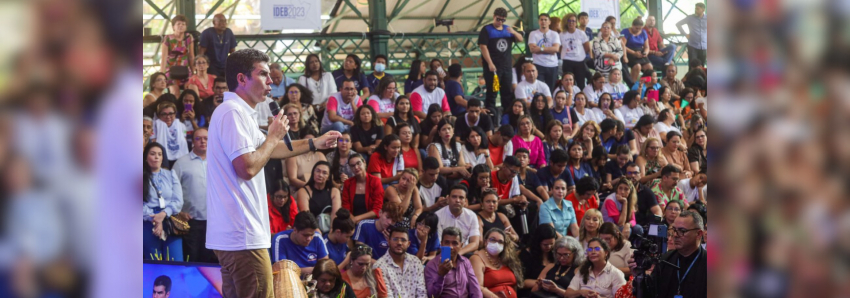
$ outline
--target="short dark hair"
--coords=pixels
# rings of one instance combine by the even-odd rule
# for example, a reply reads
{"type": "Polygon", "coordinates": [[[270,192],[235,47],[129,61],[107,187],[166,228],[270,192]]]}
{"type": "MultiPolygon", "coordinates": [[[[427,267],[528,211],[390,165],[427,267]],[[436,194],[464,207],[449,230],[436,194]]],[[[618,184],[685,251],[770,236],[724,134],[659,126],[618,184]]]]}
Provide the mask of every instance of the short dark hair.
{"type": "Polygon", "coordinates": [[[251,74],[254,69],[254,64],[260,62],[268,63],[270,61],[270,57],[263,52],[252,48],[247,48],[245,49],[238,50],[230,54],[226,60],[226,66],[225,68],[226,72],[225,76],[229,90],[233,91],[238,87],[239,83],[237,79],[238,74],[242,74],[250,78],[251,74]]]}
{"type": "Polygon", "coordinates": [[[643,22],[642,17],[639,16],[635,18],[632,23],[632,26],[644,26],[644,20],[643,22]]]}
{"type": "Polygon", "coordinates": [[[577,181],[575,184],[576,189],[576,193],[580,195],[592,190],[598,190],[599,185],[595,178],[589,176],[585,176],[577,181]]]}
{"type": "MultiPolygon", "coordinates": [[[[658,114],[657,121],[660,122],[666,121],[668,118],[668,116],[667,112],[671,110],[669,108],[665,108],[658,114]]],[[[661,87],[661,89],[665,89],[667,87],[661,87]]],[[[659,94],[661,94],[664,92],[660,92],[659,90],[659,94]]]]}
{"type": "Polygon", "coordinates": [[[423,78],[427,78],[429,76],[435,76],[439,78],[439,74],[435,71],[431,70],[428,70],[425,74],[423,78]]]}
{"type": "Polygon", "coordinates": [[[530,150],[529,150],[526,148],[519,148],[514,152],[514,156],[516,156],[521,153],[524,153],[530,156],[530,150]]]}
{"type": "Polygon", "coordinates": [[[340,86],[343,86],[346,82],[350,82],[354,84],[356,88],[357,84],[357,80],[354,78],[347,78],[343,80],[340,86]]]}
{"type": "Polygon", "coordinates": [[[557,149],[553,151],[552,150],[550,157],[551,164],[559,163],[568,162],[569,158],[568,152],[562,149],[557,149]]]}
{"type": "Polygon", "coordinates": [[[599,125],[601,132],[606,132],[610,130],[618,128],[617,127],[616,122],[617,120],[616,120],[608,118],[605,119],[599,123],[599,125]]]}
{"type": "Polygon", "coordinates": [[[445,236],[453,236],[458,237],[462,242],[462,232],[459,228],[452,226],[451,226],[444,229],[443,230],[441,235],[440,236],[441,241],[445,236]]]}
{"type": "Polygon", "coordinates": [[[380,54],[379,54],[374,57],[373,58],[373,63],[375,63],[379,58],[383,58],[388,64],[388,59],[386,55],[380,54]]]}
{"type": "Polygon", "coordinates": [[[448,76],[452,78],[457,78],[461,76],[462,72],[462,66],[459,64],[453,64],[448,67],[448,76]]]}
{"type": "Polygon", "coordinates": [[[578,14],[578,18],[585,17],[589,17],[588,13],[586,12],[581,12],[578,14]]]}
{"type": "Polygon", "coordinates": [[[504,137],[513,138],[515,134],[514,128],[512,126],[508,125],[502,125],[502,126],[498,128],[498,131],[502,137],[504,137]]]}
{"type": "Polygon", "coordinates": [[[625,93],[623,97],[623,105],[626,106],[627,106],[639,96],[639,92],[636,90],[630,90],[625,93]]]}
{"type": "Polygon", "coordinates": [[[393,233],[401,233],[408,237],[409,239],[408,229],[405,228],[401,226],[393,226],[390,230],[390,235],[392,236],[393,233]]]}
{"type": "Polygon", "coordinates": [[[423,170],[439,169],[440,165],[440,161],[439,161],[434,157],[430,156],[423,159],[423,170]]]}
{"type": "Polygon", "coordinates": [[[459,189],[460,190],[462,190],[466,193],[464,194],[468,194],[469,192],[468,188],[465,185],[461,184],[455,184],[449,189],[449,193],[451,193],[451,191],[459,189]]]}
{"type": "Polygon", "coordinates": [[[650,77],[654,72],[655,74],[655,71],[651,69],[649,70],[643,71],[641,75],[641,76],[646,77],[650,77]]]}
{"type": "Polygon", "coordinates": [[[355,230],[355,224],[351,218],[351,214],[348,210],[344,208],[340,208],[337,212],[332,224],[333,229],[335,230],[339,229],[342,233],[347,233],[355,230]]]}
{"type": "Polygon", "coordinates": [[[669,142],[672,138],[676,136],[680,137],[680,139],[683,137],[682,134],[677,131],[673,130],[670,130],[666,135],[666,141],[669,142]]]}
{"type": "Polygon", "coordinates": [[[704,9],[706,7],[704,3],[699,2],[694,5],[697,6],[698,6],[704,9]]]}
{"type": "Polygon", "coordinates": [[[178,14],[171,19],[171,22],[172,26],[176,24],[176,22],[181,22],[188,23],[187,19],[184,15],[180,14],[178,14]]]}
{"type": "Polygon", "coordinates": [[[227,83],[227,82],[224,76],[220,76],[222,77],[218,77],[214,79],[214,84],[217,83],[227,83]]]}
{"type": "Polygon", "coordinates": [[[651,115],[648,114],[641,116],[635,125],[635,129],[638,129],[647,125],[651,125],[655,123],[655,118],[651,115]]]}
{"type": "Polygon", "coordinates": [[[661,171],[661,176],[663,177],[668,176],[672,173],[682,173],[682,170],[675,166],[671,164],[667,164],[669,165],[664,166],[661,171]]]}
{"type": "Polygon", "coordinates": [[[506,156],[504,159],[503,164],[506,166],[511,166],[520,167],[521,165],[520,161],[514,156],[506,156]]]}
{"type": "Polygon", "coordinates": [[[481,107],[481,101],[477,99],[473,98],[474,99],[470,99],[467,103],[467,107],[481,107]]]}
{"type": "Polygon", "coordinates": [[[626,170],[627,169],[631,167],[639,167],[635,162],[631,161],[629,161],[625,166],[626,170]]]}
{"type": "Polygon", "coordinates": [[[497,7],[494,12],[494,16],[507,17],[507,11],[506,9],[502,7],[497,7]]]}
{"type": "Polygon", "coordinates": [[[541,17],[545,17],[550,18],[550,15],[547,13],[541,13],[540,15],[539,13],[538,20],[541,17]]]}
{"type": "Polygon", "coordinates": [[[155,279],[154,283],[154,287],[159,286],[164,286],[165,288],[165,292],[168,293],[170,292],[172,285],[172,281],[169,276],[164,275],[160,275],[155,279]]]}
{"type": "Polygon", "coordinates": [[[318,228],[318,223],[316,219],[310,211],[301,211],[295,216],[294,225],[295,230],[313,229],[314,230],[318,228]]]}

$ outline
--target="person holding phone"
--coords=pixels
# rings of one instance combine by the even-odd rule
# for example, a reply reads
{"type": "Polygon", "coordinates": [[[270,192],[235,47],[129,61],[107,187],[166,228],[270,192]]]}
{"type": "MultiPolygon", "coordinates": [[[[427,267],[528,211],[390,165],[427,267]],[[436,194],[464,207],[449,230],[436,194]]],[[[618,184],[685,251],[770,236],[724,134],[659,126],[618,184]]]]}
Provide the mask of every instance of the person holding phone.
{"type": "Polygon", "coordinates": [[[569,286],[575,275],[575,271],[585,259],[585,254],[582,245],[573,237],[562,237],[555,241],[554,248],[556,262],[545,267],[538,278],[538,282],[532,289],[532,297],[539,298],[560,297],[564,297],[564,293],[569,286]]]}
{"type": "Polygon", "coordinates": [[[440,262],[434,261],[428,262],[425,267],[425,271],[424,275],[427,291],[429,297],[462,297],[479,298],[483,297],[480,285],[473,269],[471,262],[465,257],[458,254],[462,244],[462,234],[461,230],[455,227],[448,227],[442,231],[441,240],[441,257],[440,262]]]}

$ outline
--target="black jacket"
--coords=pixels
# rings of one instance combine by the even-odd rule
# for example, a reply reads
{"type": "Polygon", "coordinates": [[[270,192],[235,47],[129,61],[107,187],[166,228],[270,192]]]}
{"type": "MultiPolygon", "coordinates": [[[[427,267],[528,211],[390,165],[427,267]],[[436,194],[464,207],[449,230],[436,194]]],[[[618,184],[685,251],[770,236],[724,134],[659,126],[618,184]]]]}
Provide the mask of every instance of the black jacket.
{"type": "MultiPolygon", "coordinates": [[[[703,298],[707,297],[707,251],[701,247],[698,250],[699,255],[690,271],[682,282],[681,289],[681,295],[685,298],[703,298]]],[[[650,285],[650,297],[667,298],[671,298],[675,296],[679,287],[679,281],[677,275],[678,270],[674,267],[670,266],[662,262],[657,265],[651,276],[650,285]]],[[[681,257],[675,249],[662,255],[661,259],[676,265],[680,257],[681,257]]],[[[679,262],[678,266],[680,266],[683,276],[691,262],[679,262]]]]}

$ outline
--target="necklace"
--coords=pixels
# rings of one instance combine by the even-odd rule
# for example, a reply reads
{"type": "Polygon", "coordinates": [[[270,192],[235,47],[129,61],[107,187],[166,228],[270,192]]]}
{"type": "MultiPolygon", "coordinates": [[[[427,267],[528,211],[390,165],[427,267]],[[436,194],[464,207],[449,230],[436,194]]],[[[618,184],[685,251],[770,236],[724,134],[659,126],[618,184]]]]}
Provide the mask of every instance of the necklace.
{"type": "Polygon", "coordinates": [[[562,277],[565,276],[570,271],[570,267],[563,266],[561,266],[561,268],[555,274],[555,280],[559,280],[561,276],[562,277]],[[568,269],[562,272],[560,271],[565,267],[568,269]]]}
{"type": "Polygon", "coordinates": [[[501,263],[499,259],[497,258],[495,259],[499,261],[497,265],[497,262],[493,260],[492,256],[488,253],[484,253],[486,254],[488,259],[491,264],[492,265],[498,269],[499,268],[501,268],[501,263]]]}

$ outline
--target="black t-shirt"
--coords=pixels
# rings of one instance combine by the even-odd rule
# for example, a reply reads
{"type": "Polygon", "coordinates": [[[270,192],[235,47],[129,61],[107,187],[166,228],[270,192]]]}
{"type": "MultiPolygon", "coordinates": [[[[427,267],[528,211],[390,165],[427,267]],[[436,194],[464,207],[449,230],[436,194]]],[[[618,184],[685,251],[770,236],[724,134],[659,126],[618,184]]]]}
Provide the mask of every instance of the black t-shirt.
{"type": "MultiPolygon", "coordinates": [[[[464,141],[467,135],[471,132],[470,124],[467,124],[466,115],[468,114],[464,113],[455,121],[455,135],[461,137],[464,141]]],[[[477,126],[484,130],[485,134],[486,133],[494,130],[493,125],[491,120],[489,116],[485,115],[479,114],[479,120],[477,124],[473,123],[472,122],[472,126],[477,126]]],[[[483,139],[487,136],[482,136],[483,139]]]]}
{"type": "Polygon", "coordinates": [[[653,271],[652,276],[656,292],[655,297],[674,297],[680,289],[682,297],[707,297],[707,251],[699,247],[699,250],[686,257],[682,257],[676,250],[670,251],[662,255],[661,259],[676,265],[680,268],[680,270],[662,263],[653,271]],[[679,283],[679,277],[683,277],[680,287],[679,283]],[[691,268],[687,275],[684,275],[690,266],[691,268]]]}
{"type": "Polygon", "coordinates": [[[638,189],[637,194],[637,211],[635,215],[635,218],[638,225],[645,225],[649,221],[651,212],[650,213],[650,209],[658,204],[655,196],[653,192],[648,188],[642,184],[638,183],[637,185],[638,189]]]}
{"type": "MultiPolygon", "coordinates": [[[[395,116],[388,118],[388,120],[385,125],[387,125],[393,128],[395,128],[396,123],[405,122],[407,122],[395,116]]],[[[420,125],[418,121],[414,118],[414,121],[409,122],[413,127],[413,133],[414,137],[417,137],[420,133],[420,125]]]]}
{"type": "MultiPolygon", "coordinates": [[[[497,30],[491,23],[483,28],[482,29],[479,34],[478,45],[487,45],[487,49],[490,56],[497,69],[504,70],[509,70],[512,66],[512,59],[511,52],[515,38],[508,30],[508,25],[503,25],[502,30],[497,30]]],[[[487,70],[489,64],[482,58],[482,66],[487,70]]]]}
{"type": "MultiPolygon", "coordinates": [[[[537,188],[542,185],[536,173],[533,173],[529,171],[526,175],[525,179],[523,179],[518,176],[517,177],[521,185],[522,185],[527,189],[539,196],[543,195],[537,192],[537,188]]],[[[548,195],[545,196],[548,197],[548,195]]]]}
{"type": "Polygon", "coordinates": [[[360,142],[361,146],[365,147],[370,146],[376,143],[376,142],[384,137],[384,131],[382,127],[376,126],[373,125],[368,131],[364,131],[362,127],[358,126],[353,126],[351,129],[351,134],[352,144],[356,142],[360,142]]]}
{"type": "Polygon", "coordinates": [[[605,164],[604,169],[604,174],[611,174],[611,179],[613,180],[621,177],[625,175],[626,170],[625,167],[619,167],[616,159],[612,159],[614,160],[610,160],[605,164]]]}

